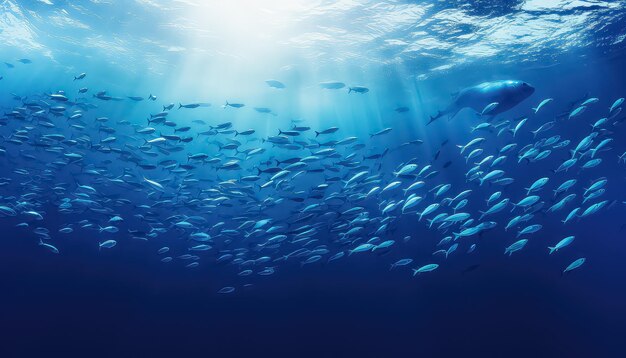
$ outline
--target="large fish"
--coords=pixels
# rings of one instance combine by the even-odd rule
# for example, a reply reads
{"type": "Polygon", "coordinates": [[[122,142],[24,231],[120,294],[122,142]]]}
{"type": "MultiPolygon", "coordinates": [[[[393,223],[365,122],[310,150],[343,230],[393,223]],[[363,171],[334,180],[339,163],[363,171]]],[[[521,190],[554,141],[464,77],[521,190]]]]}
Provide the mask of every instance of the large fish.
{"type": "Polygon", "coordinates": [[[499,80],[501,81],[485,82],[475,86],[463,89],[456,94],[454,101],[445,109],[430,117],[428,124],[445,115],[449,115],[451,119],[462,109],[468,107],[473,109],[479,113],[487,106],[493,103],[499,103],[488,114],[495,115],[506,111],[514,107],[534,93],[534,87],[527,83],[522,81],[512,80],[499,80]]]}

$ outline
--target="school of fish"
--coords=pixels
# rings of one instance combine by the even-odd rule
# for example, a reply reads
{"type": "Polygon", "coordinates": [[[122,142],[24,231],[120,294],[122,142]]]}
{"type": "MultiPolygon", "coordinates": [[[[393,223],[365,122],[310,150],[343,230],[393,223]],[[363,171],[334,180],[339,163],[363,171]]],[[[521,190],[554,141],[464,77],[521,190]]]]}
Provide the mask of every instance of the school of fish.
{"type": "MultiPolygon", "coordinates": [[[[582,195],[572,192],[584,185],[575,178],[578,171],[594,171],[603,162],[625,165],[626,153],[613,155],[610,127],[619,124],[624,98],[612,98],[603,118],[584,118],[585,108],[598,105],[599,98],[585,98],[555,119],[540,118],[543,108],[558,104],[549,97],[528,110],[528,117],[506,120],[506,113],[491,115],[499,106],[495,101],[476,114],[478,122],[468,132],[472,139],[458,145],[459,165],[467,166],[464,186],[443,182],[436,175],[453,163],[438,164],[420,156],[423,141],[418,138],[379,153],[367,152],[372,142],[394,130],[384,127],[367,138],[354,137],[337,127],[312,128],[303,121],[294,120],[289,128],[277,128],[277,134],[260,137],[254,129],[239,128],[235,122],[210,123],[200,120],[180,126],[175,119],[182,112],[210,105],[206,103],[166,104],[146,120],[112,119],[98,115],[98,108],[110,101],[156,101],[158,97],[113,96],[102,90],[86,97],[90,90],[79,86],[77,92],[84,97],[73,101],[66,90],[2,99],[14,103],[0,118],[0,160],[5,174],[0,180],[0,224],[13,219],[17,227],[34,235],[33,245],[54,254],[63,254],[64,236],[78,231],[93,239],[94,250],[118,250],[131,240],[160,243],[153,255],[165,265],[181,264],[191,269],[200,265],[230,265],[238,268],[232,284],[216,291],[228,295],[247,285],[247,277],[274,275],[286,262],[297,262],[301,266],[330,264],[338,260],[351,260],[360,255],[380,255],[398,249],[407,257],[388,263],[391,269],[415,276],[430,274],[455,255],[470,254],[478,249],[480,235],[499,227],[508,235],[488,245],[501,245],[504,255],[517,255],[540,234],[545,220],[560,220],[564,226],[575,220],[587,220],[601,211],[623,203],[608,198],[608,180],[599,173],[596,180],[584,186],[582,195]],[[440,237],[432,253],[416,255],[401,250],[411,236],[396,237],[395,228],[402,221],[428,229],[440,237]],[[537,162],[554,161],[553,173],[536,174],[525,171],[521,177],[505,170],[504,162],[530,166],[537,162]],[[378,171],[391,149],[415,153],[416,159],[392,164],[397,170],[390,172],[378,171]],[[554,129],[569,125],[590,127],[587,135],[580,138],[562,138],[554,129]],[[516,185],[524,188],[525,196],[508,196],[505,188],[516,185]],[[188,151],[189,142],[203,141],[204,151],[188,151]],[[473,193],[487,187],[493,192],[486,198],[473,193]],[[483,210],[469,210],[470,201],[476,202],[483,210]],[[134,214],[130,217],[119,214],[128,207],[134,214]],[[220,180],[221,172],[237,178],[220,180]],[[58,225],[58,217],[64,218],[65,225],[58,225]],[[119,193],[132,192],[132,198],[119,193]]],[[[565,255],[577,236],[549,238],[545,255],[565,255]]],[[[587,260],[583,257],[572,257],[572,263],[561,270],[565,273],[580,268],[587,260]]],[[[343,82],[321,82],[319,90],[337,90],[347,87],[343,82]]],[[[370,88],[355,86],[347,88],[350,95],[367,95],[370,88]]],[[[267,85],[278,90],[288,90],[280,80],[267,80],[267,85]]],[[[246,104],[225,101],[224,109],[238,110],[246,104]]],[[[72,81],[81,82],[88,76],[81,72],[72,81]]],[[[271,109],[259,107],[256,112],[271,113],[271,109]]]]}

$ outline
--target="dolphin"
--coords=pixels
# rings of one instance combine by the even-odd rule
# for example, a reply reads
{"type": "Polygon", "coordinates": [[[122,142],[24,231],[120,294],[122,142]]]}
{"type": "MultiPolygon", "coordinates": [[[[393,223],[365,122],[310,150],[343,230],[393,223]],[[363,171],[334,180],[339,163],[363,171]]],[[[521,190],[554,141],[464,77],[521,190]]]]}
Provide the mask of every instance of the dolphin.
{"type": "Polygon", "coordinates": [[[485,82],[475,86],[463,89],[457,93],[454,100],[444,111],[438,111],[437,115],[430,117],[428,124],[445,115],[449,115],[451,119],[462,109],[468,107],[473,109],[479,113],[487,106],[494,103],[498,104],[488,114],[495,115],[506,111],[514,107],[528,97],[533,94],[535,89],[527,82],[515,80],[498,80],[500,81],[485,82]]]}

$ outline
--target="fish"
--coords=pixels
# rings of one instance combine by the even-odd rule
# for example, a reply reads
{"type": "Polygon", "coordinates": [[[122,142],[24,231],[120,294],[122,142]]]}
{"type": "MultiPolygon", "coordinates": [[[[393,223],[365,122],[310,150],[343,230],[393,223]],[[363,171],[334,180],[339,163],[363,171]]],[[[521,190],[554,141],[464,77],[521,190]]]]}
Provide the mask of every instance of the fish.
{"type": "Polygon", "coordinates": [[[559,193],[564,192],[565,192],[571,188],[577,183],[577,179],[571,179],[562,183],[558,188],[554,190],[554,196],[556,197],[559,193]]]}
{"type": "Polygon", "coordinates": [[[340,129],[337,127],[332,127],[319,131],[315,131],[316,135],[317,138],[319,135],[328,134],[334,133],[338,131],[340,129]]]}
{"type": "Polygon", "coordinates": [[[219,294],[230,294],[234,292],[235,292],[235,288],[231,286],[226,286],[224,287],[223,287],[216,292],[219,294]]]}
{"type": "Polygon", "coordinates": [[[485,141],[485,138],[477,138],[470,140],[467,144],[463,145],[457,145],[457,147],[461,149],[461,155],[467,149],[471,147],[479,144],[485,141]]]}
{"type": "Polygon", "coordinates": [[[532,192],[540,190],[548,183],[549,179],[548,177],[545,177],[538,179],[529,187],[523,189],[527,190],[527,195],[528,195],[532,192]]]}
{"type": "Polygon", "coordinates": [[[624,103],[624,98],[618,98],[618,99],[614,101],[614,102],[609,109],[609,113],[611,113],[618,108],[624,103]]]}
{"type": "MultiPolygon", "coordinates": [[[[189,109],[194,109],[199,107],[202,105],[199,103],[191,103],[185,104],[179,103],[179,105],[178,109],[184,108],[189,109]]],[[[164,107],[164,111],[165,110],[169,108],[164,107]]]]}
{"type": "Polygon", "coordinates": [[[277,89],[282,89],[286,88],[286,85],[283,83],[277,80],[269,79],[271,80],[266,80],[265,82],[269,87],[277,89]]]}
{"type": "Polygon", "coordinates": [[[528,239],[522,239],[518,241],[517,241],[509,246],[505,249],[505,254],[507,254],[510,256],[515,252],[522,250],[526,245],[528,243],[528,239]]]}
{"type": "Polygon", "coordinates": [[[115,240],[105,240],[107,241],[100,242],[99,245],[99,249],[105,248],[108,249],[115,247],[117,245],[117,241],[115,240]]]}
{"type": "Polygon", "coordinates": [[[494,102],[489,104],[481,111],[480,115],[483,116],[492,112],[499,104],[498,102],[494,102]]]}
{"type": "Polygon", "coordinates": [[[321,88],[326,89],[340,89],[345,87],[345,84],[341,82],[333,81],[329,81],[325,82],[320,82],[319,85],[321,88]]]}
{"type": "Polygon", "coordinates": [[[355,93],[364,94],[368,92],[369,92],[369,88],[361,86],[351,86],[353,87],[349,87],[348,93],[355,92],[355,93]]]}
{"type": "Polygon", "coordinates": [[[59,254],[60,251],[54,246],[50,244],[46,243],[44,243],[40,238],[39,241],[39,245],[44,247],[50,251],[51,252],[55,254],[59,254]]]}
{"type": "Polygon", "coordinates": [[[528,119],[527,118],[523,118],[525,119],[520,120],[513,130],[512,129],[513,137],[515,137],[519,129],[525,124],[528,119]]]}
{"type": "Polygon", "coordinates": [[[405,164],[401,169],[396,172],[394,172],[394,175],[397,177],[402,175],[406,175],[411,173],[415,171],[418,167],[418,165],[416,164],[405,164]]]}
{"type": "Polygon", "coordinates": [[[384,134],[388,133],[393,129],[391,128],[385,128],[381,130],[370,135],[370,138],[377,137],[375,136],[380,136],[384,134]]]}
{"type": "Polygon", "coordinates": [[[532,234],[537,232],[542,229],[542,225],[538,224],[534,224],[526,227],[519,231],[516,237],[517,238],[518,238],[522,235],[532,234]]]}
{"type": "Polygon", "coordinates": [[[577,259],[571,263],[563,270],[563,274],[571,271],[578,268],[584,264],[586,260],[586,258],[581,258],[577,259]]]}
{"type": "Polygon", "coordinates": [[[508,205],[510,201],[508,198],[506,198],[489,208],[488,210],[484,211],[478,211],[481,215],[479,219],[480,220],[481,220],[486,216],[494,214],[499,212],[505,209],[508,205]]]}
{"type": "Polygon", "coordinates": [[[553,101],[553,98],[546,98],[539,103],[537,107],[532,108],[533,112],[534,111],[536,115],[538,111],[543,107],[549,103],[553,101]]]}
{"type": "Polygon", "coordinates": [[[399,266],[403,266],[410,265],[413,261],[413,259],[409,258],[404,258],[406,259],[401,259],[391,264],[390,271],[399,266]]]}
{"type": "Polygon", "coordinates": [[[266,114],[271,114],[275,116],[277,115],[275,114],[274,114],[270,108],[264,107],[255,107],[253,108],[256,112],[266,114]]]}
{"type": "Polygon", "coordinates": [[[574,209],[573,209],[562,222],[564,224],[568,223],[569,222],[575,218],[578,217],[578,214],[582,208],[578,207],[574,209]]]}
{"type": "Polygon", "coordinates": [[[559,251],[558,250],[563,248],[571,244],[575,238],[574,236],[569,236],[559,241],[555,246],[551,247],[548,247],[549,252],[550,256],[553,252],[559,251]]]}
{"type": "Polygon", "coordinates": [[[245,104],[241,103],[229,103],[227,100],[224,105],[221,107],[225,108],[229,107],[237,109],[241,108],[245,106],[245,104]]]}
{"type": "Polygon", "coordinates": [[[568,119],[571,119],[580,116],[586,110],[586,106],[580,106],[575,109],[569,114],[568,119]]]}
{"type": "Polygon", "coordinates": [[[413,276],[419,275],[419,274],[427,272],[431,272],[437,269],[440,266],[437,264],[427,264],[416,269],[412,269],[413,271],[413,276]]]}

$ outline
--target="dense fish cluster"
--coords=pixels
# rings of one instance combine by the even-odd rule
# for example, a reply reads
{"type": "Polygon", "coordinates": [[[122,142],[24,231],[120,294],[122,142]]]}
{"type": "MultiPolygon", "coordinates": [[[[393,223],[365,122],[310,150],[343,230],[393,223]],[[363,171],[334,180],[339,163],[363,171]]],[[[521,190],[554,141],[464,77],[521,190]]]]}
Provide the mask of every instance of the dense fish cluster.
{"type": "MultiPolygon", "coordinates": [[[[505,119],[505,112],[533,93],[529,84],[509,80],[495,86],[486,84],[461,92],[453,105],[433,118],[456,114],[462,107],[474,107],[479,122],[470,128],[471,139],[457,146],[458,159],[441,164],[422,155],[423,142],[419,138],[373,154],[372,142],[394,130],[386,127],[364,139],[344,134],[339,127],[313,128],[297,119],[287,128],[276,128],[276,135],[261,136],[253,129],[239,128],[235,122],[209,123],[199,119],[179,126],[175,119],[178,113],[209,105],[205,103],[165,104],[160,112],[149,114],[148,120],[110,119],[97,113],[107,101],[143,101],[144,97],[115,97],[102,90],[74,101],[63,91],[2,99],[14,103],[0,118],[0,159],[4,174],[0,181],[0,223],[11,222],[34,237],[40,248],[55,254],[63,253],[63,236],[78,231],[93,239],[93,250],[117,250],[131,240],[160,244],[154,255],[165,265],[181,264],[191,269],[200,265],[229,265],[238,268],[231,285],[217,291],[227,295],[247,285],[251,277],[272,275],[289,261],[304,266],[350,259],[360,255],[381,255],[398,249],[405,258],[389,261],[390,269],[415,276],[433,272],[455,255],[471,254],[478,248],[480,235],[499,227],[506,236],[488,245],[501,245],[504,255],[518,255],[541,231],[545,220],[560,220],[564,226],[576,220],[584,220],[620,202],[608,198],[608,180],[598,172],[597,179],[585,186],[576,179],[578,171],[594,171],[603,161],[619,165],[626,161],[626,153],[612,154],[611,127],[618,124],[624,98],[613,99],[603,118],[582,118],[588,106],[598,106],[599,98],[584,98],[557,119],[541,117],[543,107],[556,105],[548,98],[535,105],[524,119],[505,119]],[[428,229],[440,237],[432,252],[416,254],[402,250],[411,237],[395,234],[400,221],[428,229]],[[475,88],[501,88],[509,84],[522,85],[524,93],[519,98],[483,96],[475,88]],[[466,167],[464,185],[447,182],[437,175],[453,164],[466,167]],[[564,138],[555,130],[561,126],[586,126],[589,130],[583,138],[564,138]],[[531,167],[536,162],[554,162],[552,173],[510,172],[517,166],[531,167]],[[417,158],[405,162],[389,163],[389,151],[404,150],[417,158]],[[525,188],[522,196],[507,194],[510,186],[525,188]],[[203,151],[193,151],[190,142],[202,142],[203,151]],[[393,172],[380,171],[383,162],[396,168],[393,172]],[[479,101],[462,102],[469,96],[482,96],[479,101]]],[[[577,236],[546,239],[546,255],[565,255],[577,236]]],[[[320,90],[346,90],[343,82],[322,82],[320,90]]],[[[563,273],[579,268],[587,259],[574,257],[563,273]]],[[[367,95],[369,88],[353,85],[347,92],[367,95]]],[[[287,87],[278,80],[268,80],[266,85],[283,91],[287,87]]],[[[225,102],[223,107],[235,110],[244,107],[243,103],[225,102]]],[[[78,83],[87,76],[83,72],[73,78],[78,83]]],[[[271,113],[269,108],[254,108],[259,113],[271,113]]],[[[77,92],[84,95],[90,90],[81,86],[77,92]]],[[[397,112],[409,111],[407,107],[398,107],[397,112]]],[[[157,101],[151,93],[146,100],[157,101]]]]}

